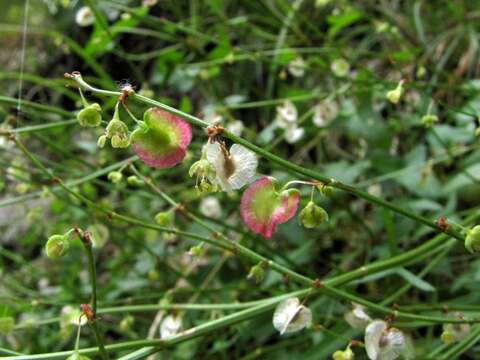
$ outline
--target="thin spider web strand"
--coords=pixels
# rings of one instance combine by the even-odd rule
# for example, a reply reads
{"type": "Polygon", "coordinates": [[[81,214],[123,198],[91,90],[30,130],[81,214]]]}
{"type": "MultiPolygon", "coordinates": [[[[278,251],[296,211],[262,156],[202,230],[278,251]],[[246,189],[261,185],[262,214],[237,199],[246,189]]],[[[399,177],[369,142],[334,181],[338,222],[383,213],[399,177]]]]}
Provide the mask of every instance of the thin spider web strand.
{"type": "Polygon", "coordinates": [[[25,0],[24,13],[23,25],[22,36],[21,55],[20,60],[20,71],[18,91],[17,114],[21,114],[22,102],[23,81],[24,69],[26,46],[27,33],[28,25],[28,20],[29,4],[30,0],[25,0]]]}

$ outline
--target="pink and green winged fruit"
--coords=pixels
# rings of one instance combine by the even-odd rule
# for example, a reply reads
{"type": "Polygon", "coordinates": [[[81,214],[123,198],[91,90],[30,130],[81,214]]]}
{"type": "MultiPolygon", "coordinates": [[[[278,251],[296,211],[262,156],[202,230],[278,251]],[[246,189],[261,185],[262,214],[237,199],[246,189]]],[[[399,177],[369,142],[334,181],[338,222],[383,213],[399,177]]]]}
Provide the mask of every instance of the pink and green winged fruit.
{"type": "Polygon", "coordinates": [[[184,158],[192,137],[192,130],[190,124],[181,118],[159,108],[151,108],[145,112],[143,121],[139,127],[132,133],[131,139],[133,147],[140,159],[150,166],[160,168],[170,168],[180,163],[184,158]]]}
{"type": "Polygon", "coordinates": [[[241,215],[246,225],[253,231],[260,234],[266,238],[270,238],[276,230],[277,225],[281,224],[291,219],[295,214],[297,210],[300,198],[300,192],[296,189],[285,190],[281,192],[277,192],[277,181],[272,177],[263,177],[250,185],[243,194],[241,201],[241,215]]]}

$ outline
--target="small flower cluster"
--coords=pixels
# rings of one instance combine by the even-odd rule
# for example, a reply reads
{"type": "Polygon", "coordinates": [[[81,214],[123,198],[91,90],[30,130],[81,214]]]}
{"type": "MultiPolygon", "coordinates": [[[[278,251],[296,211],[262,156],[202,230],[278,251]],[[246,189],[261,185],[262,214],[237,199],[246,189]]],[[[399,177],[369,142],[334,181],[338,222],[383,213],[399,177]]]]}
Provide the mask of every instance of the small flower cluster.
{"type": "MultiPolygon", "coordinates": [[[[253,182],[242,196],[240,207],[241,215],[245,223],[251,230],[268,238],[272,236],[278,225],[290,220],[296,213],[300,200],[300,191],[295,189],[280,188],[275,178],[266,176],[254,181],[258,163],[256,153],[239,144],[234,144],[229,148],[219,138],[225,129],[221,126],[214,124],[208,130],[209,139],[202,149],[201,157],[189,168],[189,175],[196,178],[196,187],[200,192],[235,191],[253,182]]],[[[98,147],[104,147],[108,139],[113,148],[125,148],[131,145],[138,156],[147,165],[158,168],[170,168],[184,161],[192,136],[191,125],[180,117],[157,107],[148,109],[143,116],[143,121],[137,120],[126,105],[126,99],[135,92],[129,84],[122,86],[122,94],[118,99],[113,117],[98,140],[98,147]],[[120,104],[136,123],[136,127],[131,133],[128,126],[120,117],[120,104]]],[[[293,144],[303,137],[304,129],[298,126],[298,114],[295,105],[288,101],[277,108],[277,125],[285,130],[285,139],[293,144]]],[[[300,223],[307,228],[316,228],[328,219],[328,213],[311,200],[300,214],[300,223]]],[[[101,108],[97,103],[90,105],[80,91],[84,109],[79,112],[77,118],[81,126],[98,126],[102,123],[101,108]]],[[[332,100],[325,100],[316,107],[314,122],[318,126],[325,126],[337,115],[338,107],[332,100]]],[[[51,239],[47,245],[48,254],[52,257],[60,257],[68,248],[68,241],[61,234],[51,239]]],[[[203,200],[200,207],[201,212],[210,217],[217,218],[221,217],[221,209],[217,199],[210,197],[203,200]]],[[[108,173],[108,179],[116,185],[123,179],[122,168],[108,173]]],[[[128,185],[141,186],[143,181],[132,175],[127,179],[128,185]]],[[[291,67],[293,73],[299,75],[299,68],[305,65],[298,59],[291,67]]],[[[239,122],[234,124],[235,131],[241,133],[244,124],[239,122]]],[[[221,121],[218,115],[213,114],[215,123],[221,121]]],[[[164,223],[157,214],[157,223],[164,223]]]]}

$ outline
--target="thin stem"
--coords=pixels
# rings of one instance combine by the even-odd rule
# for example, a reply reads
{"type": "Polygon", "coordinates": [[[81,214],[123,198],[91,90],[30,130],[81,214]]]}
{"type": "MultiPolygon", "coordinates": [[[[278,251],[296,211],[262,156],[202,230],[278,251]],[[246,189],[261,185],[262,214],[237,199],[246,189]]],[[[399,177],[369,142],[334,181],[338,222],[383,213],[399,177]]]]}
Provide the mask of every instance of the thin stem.
{"type": "Polygon", "coordinates": [[[101,356],[104,360],[108,360],[109,358],[107,351],[105,350],[105,346],[101,335],[98,327],[97,318],[97,279],[95,261],[93,252],[91,239],[87,232],[81,235],[82,242],[86,251],[88,260],[89,266],[90,277],[92,290],[91,299],[91,306],[93,313],[93,319],[89,319],[89,323],[94,333],[100,352],[101,356]]]}

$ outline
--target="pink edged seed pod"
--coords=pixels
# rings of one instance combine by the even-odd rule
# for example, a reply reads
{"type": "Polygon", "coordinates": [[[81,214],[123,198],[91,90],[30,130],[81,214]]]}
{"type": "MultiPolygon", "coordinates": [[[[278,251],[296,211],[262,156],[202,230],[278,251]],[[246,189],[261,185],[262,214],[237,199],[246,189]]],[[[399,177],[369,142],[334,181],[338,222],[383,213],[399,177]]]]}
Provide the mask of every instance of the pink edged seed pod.
{"type": "Polygon", "coordinates": [[[241,201],[241,215],[246,225],[253,231],[260,234],[266,238],[270,238],[276,230],[277,225],[281,224],[291,219],[295,214],[299,205],[300,195],[297,189],[286,190],[280,193],[276,192],[276,180],[272,177],[263,177],[250,185],[243,194],[241,201]]]}
{"type": "Polygon", "coordinates": [[[181,163],[185,156],[187,148],[191,141],[192,135],[192,130],[190,124],[181,118],[159,108],[150,108],[145,112],[142,125],[137,128],[132,134],[131,139],[134,150],[141,160],[150,166],[160,168],[169,168],[181,163]]]}

